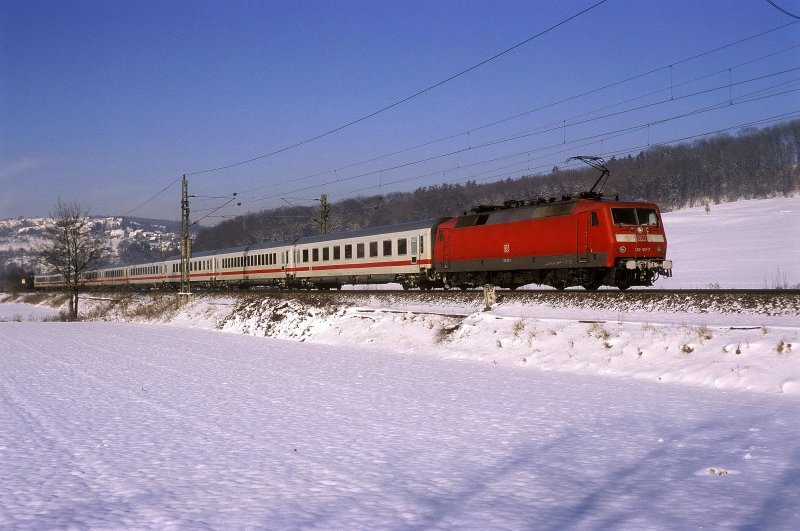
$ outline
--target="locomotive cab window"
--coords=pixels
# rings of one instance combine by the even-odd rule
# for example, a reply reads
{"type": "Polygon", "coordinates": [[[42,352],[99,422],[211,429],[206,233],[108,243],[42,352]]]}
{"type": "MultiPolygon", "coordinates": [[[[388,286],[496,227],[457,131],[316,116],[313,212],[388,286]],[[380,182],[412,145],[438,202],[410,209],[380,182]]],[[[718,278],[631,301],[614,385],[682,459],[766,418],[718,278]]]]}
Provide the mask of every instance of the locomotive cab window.
{"type": "Polygon", "coordinates": [[[658,227],[658,220],[655,209],[651,208],[612,208],[612,215],[614,224],[620,226],[639,226],[641,225],[654,227],[658,227]]]}

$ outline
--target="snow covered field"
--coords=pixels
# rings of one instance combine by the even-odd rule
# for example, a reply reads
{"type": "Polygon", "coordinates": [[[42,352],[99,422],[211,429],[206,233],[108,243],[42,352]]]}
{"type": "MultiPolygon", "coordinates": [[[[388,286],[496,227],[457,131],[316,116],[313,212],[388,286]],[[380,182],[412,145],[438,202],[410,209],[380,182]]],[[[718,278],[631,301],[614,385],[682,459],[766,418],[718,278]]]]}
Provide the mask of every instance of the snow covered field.
{"type": "Polygon", "coordinates": [[[662,214],[668,241],[668,258],[674,261],[674,278],[659,280],[656,285],[661,288],[706,288],[711,287],[765,289],[800,287],[800,196],[735,202],[711,206],[707,214],[703,206],[662,214]]]}
{"type": "MultiPolygon", "coordinates": [[[[84,299],[84,309],[100,321],[76,323],[39,322],[58,313],[47,306],[0,302],[0,528],[274,528],[390,528],[552,529],[575,528],[729,528],[796,529],[800,513],[800,326],[796,301],[776,296],[777,304],[757,307],[700,305],[696,298],[672,305],[609,303],[602,307],[504,301],[486,313],[478,300],[447,303],[354,295],[347,305],[325,307],[298,300],[203,297],[180,311],[147,316],[136,307],[162,307],[164,301],[145,297],[114,301],[84,299]]],[[[800,201],[790,198],[723,205],[668,214],[665,222],[677,273],[672,285],[755,287],[800,283],[800,258],[795,247],[800,201]],[[744,241],[739,251],[729,245],[734,234],[744,241]],[[716,216],[705,233],[696,226],[716,216]],[[784,261],[771,261],[779,245],[784,261]]]]}

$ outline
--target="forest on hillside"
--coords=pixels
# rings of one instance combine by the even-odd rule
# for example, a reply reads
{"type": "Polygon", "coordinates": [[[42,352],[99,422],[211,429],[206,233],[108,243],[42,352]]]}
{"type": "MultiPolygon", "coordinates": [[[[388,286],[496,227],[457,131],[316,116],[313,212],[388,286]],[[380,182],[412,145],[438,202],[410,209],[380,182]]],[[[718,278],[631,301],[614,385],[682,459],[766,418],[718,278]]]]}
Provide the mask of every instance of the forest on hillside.
{"type": "MultiPolygon", "coordinates": [[[[611,176],[603,191],[606,197],[618,196],[625,200],[644,200],[656,202],[666,211],[706,204],[717,204],[730,201],[794,194],[800,189],[800,119],[761,129],[748,128],[737,132],[670,146],[654,146],[637,154],[606,161],[611,176]]],[[[486,184],[471,182],[423,187],[411,192],[359,197],[343,200],[330,205],[329,231],[334,232],[459,214],[478,204],[500,204],[509,199],[524,200],[575,195],[590,188],[600,175],[597,170],[590,168],[565,170],[555,167],[546,175],[533,175],[486,184]]],[[[269,241],[289,240],[320,232],[318,207],[287,206],[239,216],[202,231],[196,238],[193,248],[198,251],[269,241]]]]}

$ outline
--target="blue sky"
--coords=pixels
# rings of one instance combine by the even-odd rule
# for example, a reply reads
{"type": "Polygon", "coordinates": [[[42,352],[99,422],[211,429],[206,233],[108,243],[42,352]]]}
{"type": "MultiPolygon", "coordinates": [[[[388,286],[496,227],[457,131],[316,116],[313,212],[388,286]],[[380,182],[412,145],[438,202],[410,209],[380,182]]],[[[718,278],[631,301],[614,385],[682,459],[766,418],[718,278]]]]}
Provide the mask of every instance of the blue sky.
{"type": "MultiPolygon", "coordinates": [[[[192,194],[223,197],[236,192],[242,205],[226,207],[215,214],[234,215],[287,204],[307,204],[324,192],[333,200],[471,180],[486,182],[545,171],[577,154],[621,156],[647,146],[761,121],[767,123],[798,116],[800,105],[800,43],[800,23],[763,0],[609,0],[557,28],[469,72],[371,118],[281,153],[222,170],[206,171],[273,153],[337,128],[405,98],[489,58],[596,4],[598,0],[326,1],[0,1],[0,218],[48,215],[58,200],[77,201],[93,214],[180,218],[180,176],[188,172],[192,194]],[[768,33],[690,60],[686,59],[763,32],[768,33]],[[714,104],[721,108],[679,118],[714,104]],[[651,72],[604,90],[595,89],[651,72]]],[[[193,199],[193,219],[200,219],[222,199],[193,199]]],[[[774,0],[786,10],[800,15],[800,0],[774,0]]]]}

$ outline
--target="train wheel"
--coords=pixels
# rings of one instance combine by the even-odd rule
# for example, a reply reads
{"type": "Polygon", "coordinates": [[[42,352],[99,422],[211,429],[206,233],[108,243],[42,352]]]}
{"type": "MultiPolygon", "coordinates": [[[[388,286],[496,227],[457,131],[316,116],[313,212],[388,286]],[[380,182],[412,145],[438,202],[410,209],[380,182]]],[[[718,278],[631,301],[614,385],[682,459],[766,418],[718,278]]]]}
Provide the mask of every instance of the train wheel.
{"type": "Polygon", "coordinates": [[[582,285],[583,288],[588,291],[597,291],[600,286],[600,283],[595,281],[593,281],[582,285]]]}

